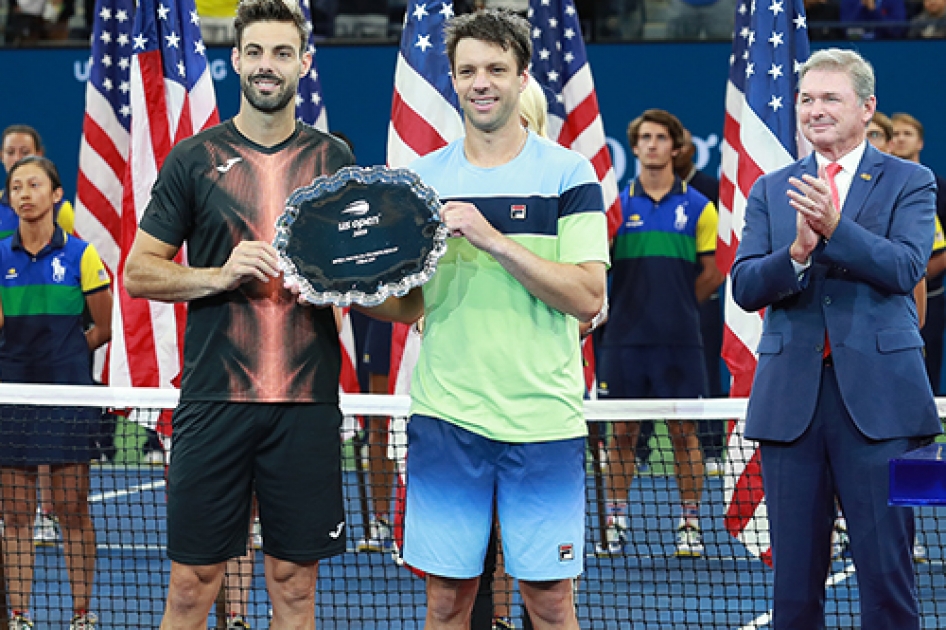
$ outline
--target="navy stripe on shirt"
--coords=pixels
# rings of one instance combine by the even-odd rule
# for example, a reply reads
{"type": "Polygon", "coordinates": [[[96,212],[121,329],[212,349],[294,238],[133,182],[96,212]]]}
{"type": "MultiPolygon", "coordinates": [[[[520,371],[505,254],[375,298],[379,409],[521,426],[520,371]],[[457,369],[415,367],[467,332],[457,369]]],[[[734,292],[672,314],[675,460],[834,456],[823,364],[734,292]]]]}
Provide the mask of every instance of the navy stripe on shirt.
{"type": "Polygon", "coordinates": [[[539,196],[508,196],[445,198],[441,201],[462,201],[474,204],[491,225],[504,234],[554,236],[558,234],[558,220],[563,217],[586,212],[603,212],[603,204],[599,185],[597,183],[577,186],[562,193],[560,197],[539,196]]]}

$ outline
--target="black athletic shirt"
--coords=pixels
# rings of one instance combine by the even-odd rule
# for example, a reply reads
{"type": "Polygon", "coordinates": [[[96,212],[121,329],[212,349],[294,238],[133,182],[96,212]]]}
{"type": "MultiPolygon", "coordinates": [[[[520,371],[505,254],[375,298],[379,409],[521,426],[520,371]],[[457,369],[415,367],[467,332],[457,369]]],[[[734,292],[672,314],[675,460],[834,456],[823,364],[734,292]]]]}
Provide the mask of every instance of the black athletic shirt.
{"type": "MultiPolygon", "coordinates": [[[[276,218],[283,212],[286,199],[296,188],[311,183],[314,178],[353,163],[353,156],[345,143],[299,122],[291,138],[269,149],[249,141],[230,120],[175,145],[163,166],[140,224],[141,229],[168,245],[181,246],[185,241],[188,264],[194,268],[222,267],[238,242],[245,240],[273,241],[276,218]]],[[[181,401],[290,402],[337,403],[340,362],[339,340],[332,309],[300,306],[279,278],[266,283],[251,280],[234,290],[189,302],[185,339],[181,401]]]]}

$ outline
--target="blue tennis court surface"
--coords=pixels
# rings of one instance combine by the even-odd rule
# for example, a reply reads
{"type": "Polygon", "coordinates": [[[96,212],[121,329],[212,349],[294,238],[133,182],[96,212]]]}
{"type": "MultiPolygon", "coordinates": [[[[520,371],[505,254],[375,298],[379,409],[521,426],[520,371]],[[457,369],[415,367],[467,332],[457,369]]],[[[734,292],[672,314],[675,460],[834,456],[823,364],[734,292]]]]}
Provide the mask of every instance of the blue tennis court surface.
{"type": "MultiPolygon", "coordinates": [[[[586,569],[577,589],[580,627],[590,629],[743,629],[768,627],[770,571],[722,529],[723,498],[722,483],[718,478],[708,480],[702,511],[705,556],[696,560],[673,557],[677,495],[673,478],[655,475],[638,477],[631,491],[632,541],[624,555],[599,558],[592,553],[597,535],[594,503],[589,503],[586,569]]],[[[162,468],[105,466],[93,468],[93,511],[97,532],[98,560],[93,608],[99,614],[101,630],[121,628],[158,628],[170,569],[164,553],[165,500],[162,468]]],[[[384,554],[350,552],[322,563],[319,579],[317,625],[322,630],[421,629],[424,623],[424,583],[384,554]]],[[[946,628],[946,577],[943,570],[944,525],[935,508],[918,510],[918,532],[928,551],[928,563],[918,565],[917,573],[924,628],[946,628]]],[[[71,606],[61,547],[38,548],[32,607],[36,629],[67,627],[71,606]]],[[[828,591],[828,628],[858,628],[860,623],[856,597],[856,576],[847,558],[833,562],[828,591]]],[[[248,618],[254,628],[267,628],[268,609],[262,572],[262,556],[258,553],[248,618]]],[[[350,550],[363,532],[354,473],[346,473],[350,550]]],[[[520,604],[514,598],[514,614],[520,604]]]]}

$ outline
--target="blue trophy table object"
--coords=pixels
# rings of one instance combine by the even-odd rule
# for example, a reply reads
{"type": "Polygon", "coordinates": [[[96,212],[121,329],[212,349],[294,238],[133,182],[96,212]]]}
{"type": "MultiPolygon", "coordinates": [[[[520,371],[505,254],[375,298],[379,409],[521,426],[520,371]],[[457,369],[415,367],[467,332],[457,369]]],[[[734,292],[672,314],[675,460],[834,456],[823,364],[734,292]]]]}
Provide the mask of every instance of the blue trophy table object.
{"type": "Polygon", "coordinates": [[[901,456],[890,460],[889,504],[904,506],[928,506],[946,505],[946,444],[936,443],[908,452],[901,456]]]}

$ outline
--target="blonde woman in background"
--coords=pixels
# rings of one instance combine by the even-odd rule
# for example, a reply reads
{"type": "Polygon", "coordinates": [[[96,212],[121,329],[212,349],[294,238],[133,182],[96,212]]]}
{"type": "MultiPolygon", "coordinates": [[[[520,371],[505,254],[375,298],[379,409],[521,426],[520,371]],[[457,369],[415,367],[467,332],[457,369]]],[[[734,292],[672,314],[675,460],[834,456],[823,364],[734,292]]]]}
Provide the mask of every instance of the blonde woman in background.
{"type": "Polygon", "coordinates": [[[543,138],[548,138],[547,121],[547,114],[548,104],[543,90],[536,80],[530,76],[520,97],[520,118],[524,126],[543,138]]]}

